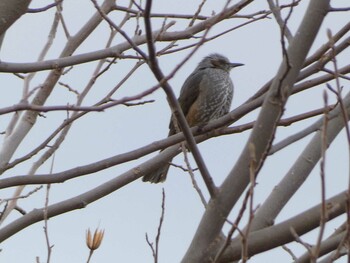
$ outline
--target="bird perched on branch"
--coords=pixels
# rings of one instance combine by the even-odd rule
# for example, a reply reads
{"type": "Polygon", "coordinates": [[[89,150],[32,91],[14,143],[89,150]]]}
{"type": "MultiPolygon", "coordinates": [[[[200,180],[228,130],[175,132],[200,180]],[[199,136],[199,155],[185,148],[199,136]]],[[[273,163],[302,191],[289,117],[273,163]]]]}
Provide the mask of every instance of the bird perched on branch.
{"type": "MultiPolygon", "coordinates": [[[[178,100],[179,104],[190,127],[205,124],[212,120],[219,118],[228,113],[230,108],[233,96],[233,84],[229,74],[231,69],[243,65],[240,63],[231,63],[225,56],[215,53],[204,57],[196,68],[186,80],[183,85],[178,100]]],[[[146,174],[143,178],[143,181],[147,182],[156,183],[163,182],[166,178],[170,164],[166,164],[150,174],[146,174]]],[[[169,128],[169,136],[174,135],[176,132],[174,121],[171,117],[169,128]]]]}

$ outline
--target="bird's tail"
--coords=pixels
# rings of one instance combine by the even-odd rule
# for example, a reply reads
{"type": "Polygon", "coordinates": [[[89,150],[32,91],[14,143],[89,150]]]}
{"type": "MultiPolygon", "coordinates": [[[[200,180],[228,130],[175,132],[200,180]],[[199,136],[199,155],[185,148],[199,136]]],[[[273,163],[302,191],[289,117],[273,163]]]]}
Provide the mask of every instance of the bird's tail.
{"type": "MultiPolygon", "coordinates": [[[[157,183],[164,182],[166,179],[168,171],[170,167],[170,165],[169,163],[173,160],[168,160],[170,161],[162,165],[158,168],[152,172],[143,176],[142,181],[144,182],[157,183]]],[[[175,134],[175,129],[172,121],[171,121],[169,126],[169,130],[168,137],[175,134]]],[[[161,152],[166,149],[163,149],[159,151],[161,152]]]]}
{"type": "Polygon", "coordinates": [[[154,171],[149,173],[149,174],[144,175],[142,179],[143,182],[158,183],[163,182],[166,180],[167,174],[170,166],[167,162],[167,164],[161,166],[154,171]]]}

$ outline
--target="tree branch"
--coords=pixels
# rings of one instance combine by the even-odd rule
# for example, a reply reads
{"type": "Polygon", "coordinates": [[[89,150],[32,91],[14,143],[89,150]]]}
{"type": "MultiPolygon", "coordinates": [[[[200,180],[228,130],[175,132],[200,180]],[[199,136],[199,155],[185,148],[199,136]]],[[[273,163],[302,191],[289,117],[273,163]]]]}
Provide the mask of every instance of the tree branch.
{"type": "Polygon", "coordinates": [[[271,86],[260,113],[255,126],[245,147],[237,162],[223,183],[216,197],[211,199],[199,225],[195,235],[181,263],[210,262],[210,250],[207,249],[213,246],[231,210],[249,183],[249,168],[250,158],[249,145],[253,144],[256,150],[257,166],[257,172],[264,161],[271,145],[277,124],[282,114],[284,105],[298,76],[300,70],[306,58],[308,52],[318,32],[322,22],[329,8],[329,0],[312,0],[294,38],[287,51],[287,54],[271,86]],[[286,57],[289,63],[287,64],[286,57]]]}

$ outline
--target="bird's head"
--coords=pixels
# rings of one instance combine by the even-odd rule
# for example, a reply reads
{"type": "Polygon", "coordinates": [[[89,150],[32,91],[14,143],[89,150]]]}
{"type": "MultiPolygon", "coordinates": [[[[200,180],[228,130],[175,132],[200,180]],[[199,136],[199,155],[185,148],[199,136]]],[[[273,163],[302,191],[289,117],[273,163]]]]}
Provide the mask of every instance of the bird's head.
{"type": "Polygon", "coordinates": [[[198,67],[199,69],[210,68],[216,68],[221,69],[227,72],[229,72],[232,68],[240,66],[241,66],[245,65],[241,63],[233,63],[228,60],[228,58],[220,54],[216,53],[206,56],[199,64],[198,67]]]}

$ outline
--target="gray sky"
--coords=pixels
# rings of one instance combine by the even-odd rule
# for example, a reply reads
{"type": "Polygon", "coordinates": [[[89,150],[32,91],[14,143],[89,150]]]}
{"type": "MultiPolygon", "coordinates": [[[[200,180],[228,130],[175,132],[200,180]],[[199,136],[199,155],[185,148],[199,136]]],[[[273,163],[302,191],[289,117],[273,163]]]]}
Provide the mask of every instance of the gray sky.
{"type": "MultiPolygon", "coordinates": [[[[187,174],[176,168],[171,168],[167,181],[163,184],[153,185],[143,183],[139,180],[85,208],[56,217],[49,220],[50,241],[54,245],[52,262],[85,262],[88,254],[85,242],[85,229],[99,227],[105,230],[105,237],[101,246],[93,256],[92,262],[153,262],[151,252],[145,240],[146,231],[152,241],[155,236],[160,214],[162,187],[166,194],[166,209],[160,247],[160,262],[174,263],[180,261],[192,238],[204,210],[187,174]]],[[[163,91],[159,90],[143,99],[156,102],[135,107],[118,106],[101,113],[92,113],[77,121],[65,141],[55,155],[54,173],[132,150],[167,136],[170,111],[163,91]]],[[[238,107],[276,74],[281,58],[280,35],[279,28],[274,19],[265,19],[234,31],[205,45],[181,68],[170,82],[176,94],[180,91],[181,85],[203,56],[213,52],[222,53],[235,62],[245,63],[244,67],[234,69],[231,74],[235,87],[235,93],[232,108],[238,107]]],[[[7,33],[1,51],[1,60],[9,62],[34,62],[47,38],[54,10],[45,13],[24,15],[7,33]]],[[[249,135],[249,131],[239,134],[214,138],[200,145],[200,150],[217,185],[221,183],[232,167],[249,135]]],[[[0,262],[35,262],[35,257],[39,256],[42,263],[46,260],[46,247],[42,221],[27,228],[1,244],[0,262]]],[[[255,194],[255,205],[261,204],[273,188],[284,175],[311,137],[308,137],[270,157],[259,176],[255,194]]],[[[119,175],[150,157],[145,158],[62,184],[52,185],[50,192],[50,205],[84,192],[119,175]]],[[[347,184],[348,156],[343,132],[327,154],[327,197],[339,192],[340,186],[347,184]]],[[[318,167],[277,219],[278,223],[320,202],[318,167]]],[[[21,156],[40,143],[66,118],[66,112],[45,113],[46,118],[39,118],[35,126],[17,151],[13,159],[21,156]]],[[[83,105],[89,105],[97,101],[129,71],[134,63],[117,62],[110,71],[98,80],[83,105]]],[[[73,0],[64,2],[64,17],[72,35],[84,24],[94,11],[91,1],[73,0]]],[[[290,116],[323,106],[322,94],[324,86],[294,96],[288,101],[285,116],[290,116]]],[[[152,86],[157,82],[144,65],[115,95],[115,99],[136,94],[152,86]]],[[[0,97],[0,107],[10,106],[20,101],[23,85],[21,80],[10,74],[0,74],[0,80],[5,96],[0,97]]],[[[85,87],[96,64],[88,63],[75,68],[60,80],[80,92],[85,87]]],[[[193,14],[199,2],[190,6],[187,1],[159,1],[154,1],[153,12],[193,14]]],[[[104,22],[75,53],[78,54],[103,49],[110,31],[104,22]]],[[[347,13],[333,13],[327,17],[312,50],[317,49],[327,38],[325,29],[330,28],[335,32],[348,21],[347,13]]],[[[250,262],[282,262],[291,261],[290,255],[280,248],[251,258],[250,262]]],[[[75,96],[58,84],[46,105],[64,105],[75,102],[75,96]]],[[[179,53],[161,57],[160,63],[165,73],[169,72],[188,54],[188,50],[179,53]]],[[[21,200],[20,206],[29,211],[36,207],[43,207],[45,193],[43,189],[27,199],[21,200]]],[[[294,34],[309,1],[302,1],[293,14],[288,25],[294,34]]],[[[62,49],[65,39],[61,27],[47,59],[56,58],[62,49]]],[[[289,135],[317,119],[277,130],[276,142],[289,135]]],[[[212,10],[219,11],[225,1],[207,1],[202,14],[210,15],[212,10]]],[[[4,175],[26,174],[37,157],[31,161],[20,165],[4,175]]],[[[210,33],[223,31],[233,25],[242,23],[245,19],[233,19],[216,26],[210,33]]],[[[247,14],[268,8],[266,1],[257,1],[240,14],[247,14]]],[[[36,75],[30,85],[33,89],[44,80],[47,75],[45,71],[36,75]]],[[[10,115],[0,116],[0,131],[4,130],[8,123],[10,115]]],[[[39,168],[38,174],[49,172],[51,161],[39,168]]],[[[337,218],[327,229],[329,234],[342,220],[337,218]]],[[[31,8],[44,6],[48,1],[33,1],[31,8]]],[[[303,251],[300,245],[290,245],[291,249],[299,255],[303,251]]],[[[339,63],[346,63],[350,56],[348,52],[341,56],[339,63]]],[[[1,198],[9,197],[13,189],[1,191],[1,198]]],[[[134,31],[134,22],[124,28],[131,35],[134,31]]],[[[256,112],[243,119],[238,123],[254,120],[256,112]]],[[[178,23],[170,31],[182,30],[184,24],[178,23]]],[[[173,160],[178,164],[183,165],[183,155],[173,160]]],[[[305,236],[313,242],[317,231],[305,236]]],[[[160,28],[162,20],[154,21],[154,29],[160,28]]],[[[10,222],[20,215],[13,213],[6,222],[10,222]]],[[[118,21],[120,13],[116,12],[110,17],[118,21]]],[[[237,215],[238,205],[232,212],[232,219],[237,215]]],[[[29,192],[33,188],[28,186],[23,193],[29,192]]],[[[203,186],[202,181],[197,173],[198,183],[203,186]]],[[[119,43],[122,37],[118,36],[114,43],[119,43]]],[[[125,5],[125,1],[118,1],[118,5],[125,5]]],[[[330,102],[334,102],[334,96],[330,95],[330,102]]],[[[132,50],[126,54],[135,54],[132,50]]],[[[159,44],[157,49],[165,45],[159,44]]]]}

